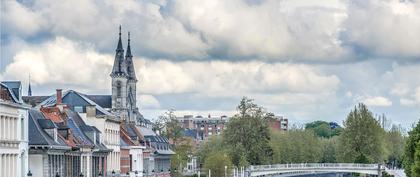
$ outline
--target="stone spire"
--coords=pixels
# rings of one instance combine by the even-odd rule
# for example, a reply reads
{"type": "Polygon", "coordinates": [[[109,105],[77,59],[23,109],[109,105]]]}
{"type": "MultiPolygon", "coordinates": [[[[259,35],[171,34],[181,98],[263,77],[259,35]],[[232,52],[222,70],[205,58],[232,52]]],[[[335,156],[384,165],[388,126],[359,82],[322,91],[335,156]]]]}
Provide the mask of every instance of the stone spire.
{"type": "Polygon", "coordinates": [[[132,59],[133,57],[131,53],[130,36],[130,32],[128,32],[128,42],[127,51],[125,57],[127,65],[127,72],[129,80],[132,80],[137,81],[135,72],[133,63],[133,59],[132,59]]]}
{"type": "Polygon", "coordinates": [[[122,45],[121,36],[121,26],[120,24],[119,31],[119,38],[117,47],[116,52],[114,63],[112,71],[111,76],[126,76],[127,74],[127,69],[126,64],[124,60],[124,50],[122,45]]]}
{"type": "Polygon", "coordinates": [[[29,73],[29,78],[28,91],[28,96],[32,96],[31,83],[31,78],[29,73]]]}

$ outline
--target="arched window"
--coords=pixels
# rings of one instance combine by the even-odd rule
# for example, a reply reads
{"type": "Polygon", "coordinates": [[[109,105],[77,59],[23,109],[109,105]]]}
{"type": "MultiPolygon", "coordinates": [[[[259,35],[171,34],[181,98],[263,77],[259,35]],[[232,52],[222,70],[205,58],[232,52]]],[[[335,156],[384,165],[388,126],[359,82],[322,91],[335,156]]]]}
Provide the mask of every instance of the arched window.
{"type": "Polygon", "coordinates": [[[117,97],[121,97],[121,83],[119,80],[116,84],[117,90],[117,97]]]}

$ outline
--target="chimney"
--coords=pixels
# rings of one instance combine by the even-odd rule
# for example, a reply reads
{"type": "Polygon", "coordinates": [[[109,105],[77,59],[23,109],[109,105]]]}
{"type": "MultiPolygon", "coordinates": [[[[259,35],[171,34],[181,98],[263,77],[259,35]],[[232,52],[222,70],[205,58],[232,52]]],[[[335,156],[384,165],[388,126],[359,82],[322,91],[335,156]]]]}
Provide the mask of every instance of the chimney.
{"type": "Polygon", "coordinates": [[[62,104],[62,89],[56,89],[56,105],[58,105],[62,104]]]}

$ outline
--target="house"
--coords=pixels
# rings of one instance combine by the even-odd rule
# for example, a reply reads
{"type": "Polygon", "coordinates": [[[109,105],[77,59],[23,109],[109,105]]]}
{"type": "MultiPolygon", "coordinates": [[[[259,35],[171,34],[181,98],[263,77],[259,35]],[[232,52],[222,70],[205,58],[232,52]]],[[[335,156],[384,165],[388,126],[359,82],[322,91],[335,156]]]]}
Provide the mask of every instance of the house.
{"type": "Polygon", "coordinates": [[[21,87],[21,83],[18,81],[0,82],[0,176],[24,176],[28,171],[28,153],[27,149],[28,143],[28,112],[29,106],[24,104],[22,100],[21,87]]]}

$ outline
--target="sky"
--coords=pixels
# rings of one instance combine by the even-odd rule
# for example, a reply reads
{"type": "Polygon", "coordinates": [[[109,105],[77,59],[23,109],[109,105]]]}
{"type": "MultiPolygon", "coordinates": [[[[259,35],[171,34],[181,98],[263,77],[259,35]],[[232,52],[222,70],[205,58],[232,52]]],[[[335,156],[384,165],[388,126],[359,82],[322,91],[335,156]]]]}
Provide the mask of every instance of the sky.
{"type": "Polygon", "coordinates": [[[351,110],[359,103],[365,103],[374,114],[385,114],[393,123],[408,127],[420,119],[420,0],[213,0],[74,0],[68,1],[44,0],[1,0],[1,45],[0,80],[21,80],[26,94],[30,74],[33,95],[51,95],[56,88],[71,89],[88,94],[111,94],[111,80],[109,76],[111,71],[118,39],[118,26],[122,25],[123,46],[127,47],[127,32],[131,31],[131,42],[137,79],[138,104],[143,115],[152,120],[169,109],[175,109],[178,115],[188,114],[217,116],[234,114],[236,107],[243,96],[254,99],[257,104],[276,114],[289,118],[292,123],[301,124],[316,120],[334,121],[341,124],[351,110]]]}

